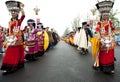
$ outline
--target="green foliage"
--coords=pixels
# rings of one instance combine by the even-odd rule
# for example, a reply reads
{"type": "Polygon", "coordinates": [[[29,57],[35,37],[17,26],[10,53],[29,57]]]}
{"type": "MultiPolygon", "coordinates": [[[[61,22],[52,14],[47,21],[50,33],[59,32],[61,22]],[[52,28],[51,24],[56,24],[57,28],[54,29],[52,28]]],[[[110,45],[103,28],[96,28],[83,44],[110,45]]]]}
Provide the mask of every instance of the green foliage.
{"type": "Polygon", "coordinates": [[[72,30],[75,31],[77,30],[77,26],[78,28],[80,24],[80,19],[81,18],[78,17],[74,18],[74,19],[72,23],[72,30]]]}
{"type": "Polygon", "coordinates": [[[119,18],[116,17],[116,15],[120,14],[120,12],[116,9],[114,12],[113,9],[110,13],[110,18],[109,18],[113,23],[116,28],[120,28],[120,23],[119,18]]]}
{"type": "Polygon", "coordinates": [[[67,27],[64,32],[63,36],[64,36],[70,32],[69,27],[67,27]]]}
{"type": "MultiPolygon", "coordinates": [[[[120,28],[120,23],[119,18],[115,17],[119,14],[120,14],[120,12],[116,9],[115,11],[111,10],[110,14],[110,18],[109,18],[113,23],[116,28],[120,28]]],[[[96,13],[97,9],[95,8],[94,8],[90,10],[93,16],[95,16],[96,18],[98,17],[94,15],[97,15],[97,11],[96,13]]],[[[102,0],[96,0],[96,2],[100,2],[102,0]]],[[[115,0],[110,0],[111,1],[115,2],[115,0]]],[[[94,22],[96,22],[95,19],[94,22]]],[[[107,2],[108,0],[106,0],[107,2]]],[[[103,0],[103,1],[104,1],[104,0],[103,0]]]]}

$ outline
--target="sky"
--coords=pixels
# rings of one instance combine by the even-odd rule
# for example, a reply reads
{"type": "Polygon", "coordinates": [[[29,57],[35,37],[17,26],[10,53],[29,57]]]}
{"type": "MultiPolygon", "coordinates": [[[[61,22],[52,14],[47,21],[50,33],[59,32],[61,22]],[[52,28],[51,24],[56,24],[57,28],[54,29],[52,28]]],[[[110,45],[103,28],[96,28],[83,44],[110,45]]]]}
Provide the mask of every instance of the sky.
{"type": "MultiPolygon", "coordinates": [[[[25,5],[24,9],[26,16],[22,24],[22,28],[24,28],[24,26],[28,24],[26,22],[27,20],[32,18],[32,19],[36,20],[36,18],[40,18],[40,22],[42,22],[44,26],[45,27],[49,26],[50,28],[54,28],[60,36],[61,35],[65,32],[64,31],[67,27],[71,27],[73,25],[71,24],[74,19],[74,18],[78,17],[80,18],[80,22],[86,21],[87,20],[87,16],[92,17],[91,11],[89,10],[94,8],[96,3],[97,3],[97,0],[82,0],[82,3],[81,0],[16,0],[21,2],[25,5]],[[39,15],[35,15],[35,13],[33,9],[36,8],[37,6],[40,10],[38,14],[39,15]]],[[[11,17],[9,12],[8,11],[6,6],[5,3],[8,0],[0,0],[0,12],[1,10],[0,17],[0,25],[4,27],[8,28],[8,23],[11,17]]],[[[116,6],[120,4],[120,0],[116,0],[114,4],[113,10],[118,9],[120,11],[118,6],[116,6]]],[[[102,0],[98,0],[100,1],[102,0]]]]}

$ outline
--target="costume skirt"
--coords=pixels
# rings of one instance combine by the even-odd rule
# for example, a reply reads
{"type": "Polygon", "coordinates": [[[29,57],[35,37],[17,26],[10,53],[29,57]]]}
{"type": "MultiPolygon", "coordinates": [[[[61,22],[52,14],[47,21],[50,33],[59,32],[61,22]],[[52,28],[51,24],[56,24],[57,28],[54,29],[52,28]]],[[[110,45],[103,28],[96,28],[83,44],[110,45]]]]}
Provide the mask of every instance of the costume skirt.
{"type": "Polygon", "coordinates": [[[104,50],[100,51],[99,55],[99,59],[100,67],[103,72],[109,72],[113,70],[114,70],[114,49],[109,49],[111,50],[104,50]]]}
{"type": "Polygon", "coordinates": [[[24,67],[24,46],[22,45],[18,45],[20,46],[9,46],[6,51],[5,55],[3,59],[1,70],[14,71],[18,69],[19,68],[24,67]]]}

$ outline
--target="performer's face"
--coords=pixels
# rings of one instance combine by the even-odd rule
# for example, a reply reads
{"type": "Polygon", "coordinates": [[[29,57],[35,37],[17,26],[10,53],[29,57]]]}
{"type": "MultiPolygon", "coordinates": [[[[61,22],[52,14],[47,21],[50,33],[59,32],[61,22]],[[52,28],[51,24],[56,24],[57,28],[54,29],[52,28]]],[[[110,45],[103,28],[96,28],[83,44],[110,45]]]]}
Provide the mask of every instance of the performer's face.
{"type": "Polygon", "coordinates": [[[106,20],[110,17],[109,16],[108,14],[102,14],[102,20],[106,20]]]}
{"type": "Polygon", "coordinates": [[[49,28],[49,27],[47,27],[46,29],[48,32],[49,28]]]}
{"type": "Polygon", "coordinates": [[[53,29],[51,29],[51,32],[53,32],[53,29]]]}
{"type": "Polygon", "coordinates": [[[34,25],[32,23],[28,23],[28,26],[31,27],[34,25]]]}
{"type": "Polygon", "coordinates": [[[13,12],[11,13],[12,17],[13,18],[14,18],[18,17],[18,13],[17,12],[13,12]]]}
{"type": "Polygon", "coordinates": [[[37,29],[42,30],[42,27],[40,26],[37,27],[39,28],[37,29]]]}
{"type": "Polygon", "coordinates": [[[84,28],[88,27],[87,26],[87,24],[83,25],[84,28]]]}
{"type": "Polygon", "coordinates": [[[28,32],[28,28],[25,28],[25,32],[28,32]]]}

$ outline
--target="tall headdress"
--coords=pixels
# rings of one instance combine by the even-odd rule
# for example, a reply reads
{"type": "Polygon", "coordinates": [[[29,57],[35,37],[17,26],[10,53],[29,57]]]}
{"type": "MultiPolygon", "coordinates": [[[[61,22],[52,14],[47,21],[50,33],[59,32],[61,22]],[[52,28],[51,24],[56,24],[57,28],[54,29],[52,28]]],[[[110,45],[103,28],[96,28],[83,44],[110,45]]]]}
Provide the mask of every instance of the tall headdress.
{"type": "Polygon", "coordinates": [[[32,24],[34,27],[35,29],[35,24],[36,26],[35,21],[36,20],[30,19],[28,19],[27,22],[28,24],[32,24]]]}
{"type": "Polygon", "coordinates": [[[112,8],[113,8],[114,2],[113,2],[109,0],[110,1],[105,0],[107,1],[102,1],[97,3],[96,6],[98,10],[101,14],[104,13],[105,13],[109,14],[112,8]]]}
{"type": "Polygon", "coordinates": [[[8,0],[10,1],[6,1],[5,3],[9,12],[15,12],[19,13],[19,12],[21,9],[20,4],[21,2],[13,0],[8,0]]]}

